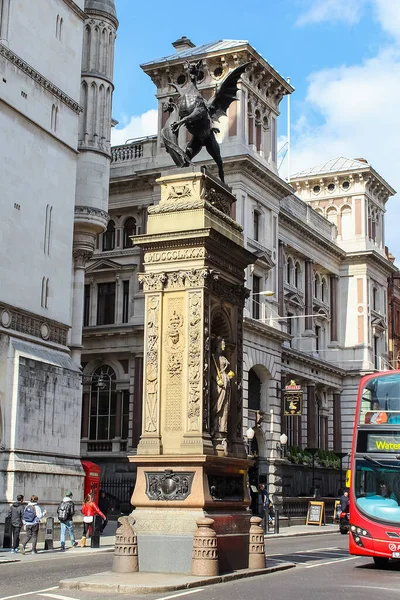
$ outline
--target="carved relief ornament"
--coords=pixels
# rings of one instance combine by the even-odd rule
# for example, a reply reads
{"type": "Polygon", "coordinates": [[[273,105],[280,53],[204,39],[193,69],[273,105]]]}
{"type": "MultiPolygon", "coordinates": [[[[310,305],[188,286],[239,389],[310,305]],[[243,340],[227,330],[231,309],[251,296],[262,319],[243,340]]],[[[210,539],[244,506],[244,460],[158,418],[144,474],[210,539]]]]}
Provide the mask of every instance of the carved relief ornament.
{"type": "Polygon", "coordinates": [[[180,288],[200,287],[204,287],[209,285],[218,278],[218,273],[207,267],[202,269],[193,269],[185,271],[178,271],[167,273],[142,273],[138,275],[139,282],[143,284],[143,290],[146,292],[150,292],[168,290],[180,288]]]}

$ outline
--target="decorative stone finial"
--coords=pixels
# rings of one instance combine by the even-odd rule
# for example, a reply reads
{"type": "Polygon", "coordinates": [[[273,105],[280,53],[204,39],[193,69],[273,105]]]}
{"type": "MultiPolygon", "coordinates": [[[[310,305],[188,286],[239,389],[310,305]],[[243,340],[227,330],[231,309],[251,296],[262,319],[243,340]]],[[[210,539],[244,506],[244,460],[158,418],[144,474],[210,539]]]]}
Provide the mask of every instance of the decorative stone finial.
{"type": "Polygon", "coordinates": [[[128,516],[118,518],[119,525],[116,531],[116,536],[114,558],[112,571],[120,573],[135,572],[139,571],[138,562],[138,554],[137,537],[132,527],[136,520],[132,519],[132,526],[128,516]]]}

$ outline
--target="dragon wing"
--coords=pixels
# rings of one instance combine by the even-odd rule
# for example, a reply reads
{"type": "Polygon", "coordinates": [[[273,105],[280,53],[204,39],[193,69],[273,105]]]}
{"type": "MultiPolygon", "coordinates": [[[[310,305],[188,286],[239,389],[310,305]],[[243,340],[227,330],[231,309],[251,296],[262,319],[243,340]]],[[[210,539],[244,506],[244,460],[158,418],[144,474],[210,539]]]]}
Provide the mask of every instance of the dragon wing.
{"type": "Polygon", "coordinates": [[[232,102],[237,100],[236,94],[238,90],[237,84],[240,77],[251,63],[247,62],[234,69],[230,74],[228,74],[209,101],[208,106],[209,113],[212,119],[218,121],[222,114],[226,116],[226,112],[232,102]]]}

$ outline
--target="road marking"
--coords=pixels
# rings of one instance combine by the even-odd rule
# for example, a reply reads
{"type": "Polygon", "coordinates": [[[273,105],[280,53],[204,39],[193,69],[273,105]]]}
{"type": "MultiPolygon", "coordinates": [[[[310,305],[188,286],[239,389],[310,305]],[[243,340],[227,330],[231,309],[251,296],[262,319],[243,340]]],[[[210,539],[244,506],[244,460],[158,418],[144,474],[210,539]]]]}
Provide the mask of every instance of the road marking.
{"type": "Polygon", "coordinates": [[[369,586],[350,586],[346,585],[346,589],[348,587],[360,589],[373,589],[381,591],[382,590],[386,591],[395,592],[399,593],[399,589],[397,588],[377,587],[369,586]]]}
{"type": "Polygon", "coordinates": [[[337,547],[328,547],[324,548],[319,548],[315,549],[298,551],[299,552],[310,553],[318,551],[333,550],[339,550],[337,551],[343,550],[337,547]]]}
{"type": "MultiPolygon", "coordinates": [[[[191,590],[176,594],[160,598],[156,599],[159,600],[168,600],[172,598],[175,598],[183,596],[189,594],[198,593],[196,592],[204,591],[203,587],[199,589],[197,589],[191,590]]],[[[74,599],[70,599],[68,600],[72,600],[74,599]]]]}
{"type": "Polygon", "coordinates": [[[320,566],[328,565],[332,564],[346,561],[350,560],[354,560],[358,558],[357,556],[353,557],[349,557],[347,558],[334,560],[316,564],[312,565],[308,565],[303,568],[312,568],[320,566]]]}
{"type": "Polygon", "coordinates": [[[43,593],[40,595],[47,597],[56,599],[61,600],[74,600],[73,598],[62,595],[52,594],[47,593],[43,593]]]}
{"type": "Polygon", "coordinates": [[[54,590],[59,589],[59,586],[54,586],[56,587],[52,587],[40,590],[32,591],[28,592],[0,598],[0,600],[10,600],[15,598],[19,598],[25,596],[37,594],[54,590]]]}

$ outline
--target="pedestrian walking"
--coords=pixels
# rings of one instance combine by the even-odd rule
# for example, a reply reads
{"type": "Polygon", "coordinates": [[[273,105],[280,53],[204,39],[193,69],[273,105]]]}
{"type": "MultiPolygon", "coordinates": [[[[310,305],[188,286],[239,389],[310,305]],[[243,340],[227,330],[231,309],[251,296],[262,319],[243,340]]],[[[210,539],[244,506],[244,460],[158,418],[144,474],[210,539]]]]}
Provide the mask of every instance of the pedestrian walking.
{"type": "Polygon", "coordinates": [[[104,521],[106,517],[95,502],[91,494],[88,494],[85,499],[82,509],[83,518],[84,524],[83,535],[81,541],[81,546],[84,547],[86,546],[86,542],[87,534],[91,535],[91,532],[95,515],[98,514],[104,521]]]}
{"type": "Polygon", "coordinates": [[[72,500],[73,495],[71,491],[67,490],[63,499],[59,505],[57,511],[57,515],[59,519],[61,527],[61,533],[60,537],[61,547],[61,551],[65,551],[65,547],[66,533],[68,531],[72,547],[76,547],[78,543],[75,539],[73,520],[73,517],[75,513],[75,508],[74,503],[72,500]]]}
{"type": "Polygon", "coordinates": [[[32,495],[31,499],[28,503],[24,510],[23,520],[26,531],[26,538],[25,543],[19,545],[19,548],[22,554],[25,554],[27,544],[31,541],[32,547],[32,554],[37,554],[37,542],[40,520],[47,515],[47,510],[42,510],[38,503],[38,496],[32,495]]]}
{"type": "Polygon", "coordinates": [[[23,519],[24,509],[23,504],[24,496],[18,494],[16,502],[13,503],[9,510],[8,516],[11,520],[12,534],[12,543],[11,554],[19,551],[20,532],[23,525],[23,519]]]}
{"type": "Polygon", "coordinates": [[[109,502],[106,496],[106,494],[104,490],[100,490],[99,495],[99,499],[98,506],[105,516],[105,518],[102,522],[100,533],[103,534],[104,530],[107,525],[108,521],[107,514],[108,516],[109,506],[109,502]]]}

